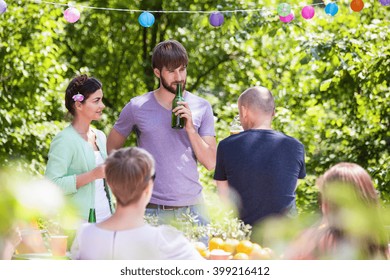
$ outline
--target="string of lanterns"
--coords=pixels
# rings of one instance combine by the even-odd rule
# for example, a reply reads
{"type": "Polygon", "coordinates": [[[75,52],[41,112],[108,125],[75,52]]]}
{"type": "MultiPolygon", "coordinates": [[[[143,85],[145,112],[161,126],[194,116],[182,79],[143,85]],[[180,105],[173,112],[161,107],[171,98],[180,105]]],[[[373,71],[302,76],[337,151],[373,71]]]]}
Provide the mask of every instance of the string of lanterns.
{"type": "MultiPolygon", "coordinates": [[[[102,8],[81,6],[84,8],[97,9],[112,10],[132,12],[142,12],[138,18],[139,24],[144,27],[150,27],[154,24],[155,20],[153,13],[199,13],[199,11],[148,11],[136,10],[118,9],[102,8]]],[[[70,23],[74,23],[78,21],[81,15],[79,10],[73,6],[69,5],[51,2],[34,0],[30,2],[44,3],[69,7],[63,13],[66,21],[70,23]]],[[[254,11],[260,11],[263,9],[253,9],[250,10],[215,11],[213,12],[201,11],[204,13],[210,13],[209,22],[212,26],[217,27],[221,26],[224,22],[224,17],[223,13],[233,12],[254,11]]],[[[282,3],[278,5],[276,10],[280,20],[285,23],[291,22],[295,17],[291,7],[288,3],[282,3]]],[[[305,5],[301,10],[301,16],[306,20],[312,19],[315,15],[315,10],[313,6],[321,4],[305,5]]],[[[338,5],[334,2],[330,2],[325,7],[325,13],[331,16],[335,16],[339,11],[338,5]]],[[[352,0],[350,4],[351,11],[359,12],[364,8],[364,4],[363,0],[352,0]]],[[[7,8],[7,4],[4,0],[0,0],[0,14],[6,13],[7,8]]],[[[390,0],[378,0],[384,6],[390,6],[390,0]]]]}

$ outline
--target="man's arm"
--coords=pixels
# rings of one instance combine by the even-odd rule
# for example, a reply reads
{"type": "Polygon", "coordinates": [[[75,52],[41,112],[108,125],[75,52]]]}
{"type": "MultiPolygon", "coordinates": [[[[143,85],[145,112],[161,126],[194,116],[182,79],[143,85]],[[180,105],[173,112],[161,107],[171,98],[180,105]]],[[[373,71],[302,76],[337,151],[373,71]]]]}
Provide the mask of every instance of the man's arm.
{"type": "Polygon", "coordinates": [[[122,148],[126,140],[126,137],[125,137],[115,130],[115,128],[113,128],[110,133],[107,139],[107,153],[109,154],[114,150],[116,150],[122,148]]]}
{"type": "Polygon", "coordinates": [[[203,165],[209,170],[213,170],[215,168],[216,160],[216,140],[214,136],[205,136],[201,137],[196,130],[193,124],[192,117],[192,113],[187,102],[178,102],[179,106],[172,110],[176,115],[180,115],[186,119],[186,123],[185,128],[187,132],[192,148],[198,161],[203,165]]]}
{"type": "Polygon", "coordinates": [[[222,202],[226,203],[230,203],[229,192],[229,188],[228,181],[226,180],[222,181],[216,180],[217,190],[219,196],[222,202]]]}
{"type": "Polygon", "coordinates": [[[198,161],[203,165],[209,170],[213,170],[215,168],[216,160],[216,141],[214,136],[206,136],[202,137],[194,130],[190,132],[188,132],[189,139],[191,143],[193,150],[198,161]]]}

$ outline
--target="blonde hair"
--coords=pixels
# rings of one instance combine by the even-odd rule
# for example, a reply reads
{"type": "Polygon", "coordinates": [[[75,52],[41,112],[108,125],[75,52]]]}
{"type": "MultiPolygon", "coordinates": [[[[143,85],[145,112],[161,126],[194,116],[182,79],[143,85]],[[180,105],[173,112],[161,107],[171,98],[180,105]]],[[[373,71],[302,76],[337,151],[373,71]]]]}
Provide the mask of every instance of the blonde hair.
{"type": "Polygon", "coordinates": [[[345,162],[341,162],[333,166],[320,177],[317,182],[322,198],[321,204],[326,206],[326,212],[322,212],[327,221],[327,225],[320,229],[318,237],[318,250],[323,253],[325,252],[329,253],[336,251],[342,251],[342,244],[350,243],[354,246],[358,253],[357,258],[364,259],[370,258],[377,259],[386,259],[387,242],[380,214],[380,202],[371,177],[365,169],[358,164],[345,162]],[[349,224],[354,224],[354,221],[348,220],[352,213],[360,210],[359,215],[365,214],[361,218],[365,226],[357,227],[352,231],[349,224]],[[348,199],[354,203],[353,208],[351,203],[344,200],[337,201],[335,195],[340,195],[348,188],[351,192],[346,192],[348,199]]]}
{"type": "Polygon", "coordinates": [[[378,204],[379,202],[378,196],[373,183],[372,179],[365,169],[359,165],[354,163],[342,162],[337,164],[332,167],[321,176],[317,181],[317,185],[321,193],[323,193],[327,191],[328,186],[334,185],[334,183],[342,183],[350,185],[354,189],[355,193],[360,200],[365,203],[372,205],[378,204]]]}
{"type": "Polygon", "coordinates": [[[139,200],[143,192],[147,187],[154,174],[154,169],[155,163],[151,154],[142,148],[134,147],[124,148],[114,151],[106,160],[105,172],[107,182],[116,198],[118,204],[122,206],[126,206],[139,200]]]}

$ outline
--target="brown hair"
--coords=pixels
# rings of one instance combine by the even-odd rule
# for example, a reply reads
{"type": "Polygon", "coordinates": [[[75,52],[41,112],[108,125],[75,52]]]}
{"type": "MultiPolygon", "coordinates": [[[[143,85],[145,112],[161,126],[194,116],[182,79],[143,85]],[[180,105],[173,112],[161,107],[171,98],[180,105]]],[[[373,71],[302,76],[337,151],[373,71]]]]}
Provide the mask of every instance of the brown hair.
{"type": "Polygon", "coordinates": [[[139,200],[143,192],[149,184],[149,180],[151,179],[154,172],[154,166],[155,164],[152,155],[142,148],[134,147],[130,147],[128,148],[122,148],[113,152],[106,160],[105,173],[107,182],[116,198],[118,204],[122,206],[126,206],[139,200]]]}
{"type": "Polygon", "coordinates": [[[102,88],[102,83],[97,79],[93,77],[89,77],[85,74],[74,77],[67,87],[65,94],[65,105],[70,114],[74,116],[75,112],[74,104],[75,102],[72,97],[79,93],[83,95],[85,99],[81,103],[85,102],[86,99],[92,94],[98,90],[102,88]]]}
{"type": "Polygon", "coordinates": [[[155,46],[153,51],[152,58],[152,66],[154,70],[156,68],[161,71],[163,67],[170,69],[175,69],[183,65],[186,66],[188,65],[188,56],[185,48],[178,41],[174,40],[168,40],[161,42],[155,46]]]}

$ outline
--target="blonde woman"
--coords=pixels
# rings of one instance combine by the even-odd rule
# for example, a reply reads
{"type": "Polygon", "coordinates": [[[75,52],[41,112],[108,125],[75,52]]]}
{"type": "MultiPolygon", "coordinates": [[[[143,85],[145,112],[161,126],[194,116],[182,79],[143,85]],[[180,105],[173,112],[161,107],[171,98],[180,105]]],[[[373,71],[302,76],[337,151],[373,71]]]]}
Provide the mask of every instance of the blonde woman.
{"type": "Polygon", "coordinates": [[[321,176],[317,182],[321,198],[321,205],[322,219],[319,225],[305,231],[294,243],[288,250],[284,257],[287,259],[384,259],[388,258],[387,247],[388,240],[380,215],[379,200],[371,178],[367,171],[357,164],[353,163],[343,162],[332,167],[321,176]]]}

